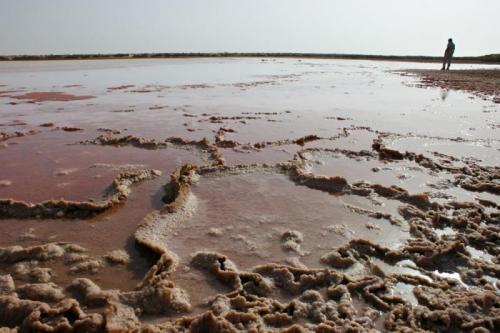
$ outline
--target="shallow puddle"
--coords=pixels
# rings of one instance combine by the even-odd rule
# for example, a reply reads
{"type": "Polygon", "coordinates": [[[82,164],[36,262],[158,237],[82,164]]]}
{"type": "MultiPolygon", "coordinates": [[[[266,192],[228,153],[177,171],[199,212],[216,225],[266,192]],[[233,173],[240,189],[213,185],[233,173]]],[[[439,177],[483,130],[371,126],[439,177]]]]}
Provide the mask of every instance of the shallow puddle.
{"type": "Polygon", "coordinates": [[[427,192],[433,189],[427,185],[445,181],[453,178],[445,173],[430,172],[417,164],[407,161],[396,161],[388,162],[380,161],[376,158],[359,156],[357,157],[347,157],[340,153],[331,152],[312,152],[305,155],[310,166],[313,174],[320,176],[338,176],[346,178],[350,184],[360,181],[366,181],[375,184],[380,184],[388,187],[394,185],[401,187],[412,193],[418,193],[427,192]]]}
{"type": "Polygon", "coordinates": [[[197,202],[196,211],[192,217],[170,229],[168,234],[163,240],[168,249],[177,255],[182,267],[175,273],[174,280],[190,294],[193,304],[199,304],[209,295],[214,296],[221,290],[200,288],[200,280],[206,279],[203,274],[194,272],[189,263],[193,255],[199,251],[219,253],[228,257],[239,269],[248,270],[263,263],[301,264],[311,268],[319,268],[324,267],[320,260],[321,256],[352,238],[364,238],[385,246],[391,246],[409,237],[403,227],[393,225],[386,219],[375,219],[355,212],[345,205],[344,198],[296,185],[284,175],[251,172],[253,173],[239,175],[203,176],[192,189],[197,202]],[[391,235],[385,239],[380,235],[391,235]]]}
{"type": "Polygon", "coordinates": [[[357,237],[375,240],[379,238],[366,228],[367,221],[375,221],[384,229],[399,229],[383,219],[377,220],[354,213],[344,206],[341,198],[296,185],[282,175],[252,173],[244,175],[202,178],[192,190],[198,201],[198,207],[195,216],[173,230],[172,236],[167,239],[167,247],[184,259],[197,251],[213,251],[229,256],[241,269],[248,269],[263,262],[283,262],[286,258],[299,256],[302,263],[311,268],[320,266],[319,258],[324,252],[345,242],[346,238],[327,231],[337,226],[347,226],[347,233],[357,237]],[[296,250],[285,250],[282,238],[287,231],[298,231],[304,239],[299,242],[296,250]]]}
{"type": "Polygon", "coordinates": [[[454,138],[448,139],[442,138],[438,139],[432,138],[421,138],[410,137],[406,138],[399,138],[389,142],[389,146],[402,151],[410,151],[427,155],[434,152],[448,155],[459,159],[476,161],[483,165],[498,165],[500,162],[500,142],[494,139],[490,140],[486,139],[476,141],[472,138],[461,138],[464,140],[454,138]]]}

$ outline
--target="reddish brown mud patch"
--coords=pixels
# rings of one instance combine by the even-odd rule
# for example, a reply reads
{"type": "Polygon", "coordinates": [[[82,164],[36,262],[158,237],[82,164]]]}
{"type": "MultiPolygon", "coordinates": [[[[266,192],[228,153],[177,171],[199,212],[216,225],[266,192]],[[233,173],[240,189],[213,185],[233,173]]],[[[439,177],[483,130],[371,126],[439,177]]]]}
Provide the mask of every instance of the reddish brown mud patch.
{"type": "Polygon", "coordinates": [[[4,97],[6,94],[8,98],[11,95],[9,94],[21,92],[23,90],[1,90],[0,93],[0,97],[4,97]]]}
{"type": "Polygon", "coordinates": [[[83,100],[95,98],[95,96],[80,96],[66,93],[62,92],[32,92],[21,95],[9,96],[12,98],[22,100],[28,100],[32,102],[38,102],[57,101],[66,102],[68,101],[83,100]]]}

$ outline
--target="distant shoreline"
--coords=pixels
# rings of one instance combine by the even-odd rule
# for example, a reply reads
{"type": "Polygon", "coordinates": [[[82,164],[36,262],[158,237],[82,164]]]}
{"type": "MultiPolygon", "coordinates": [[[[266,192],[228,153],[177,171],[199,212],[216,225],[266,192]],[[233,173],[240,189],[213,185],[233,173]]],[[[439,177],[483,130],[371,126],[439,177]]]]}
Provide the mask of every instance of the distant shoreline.
{"type": "MultiPolygon", "coordinates": [[[[383,55],[338,54],[293,53],[238,53],[228,52],[226,53],[143,53],[127,54],[123,53],[115,54],[79,54],[57,55],[24,55],[0,56],[0,61],[30,61],[53,60],[73,60],[114,59],[143,59],[200,58],[227,58],[231,57],[248,58],[292,58],[315,59],[337,59],[360,60],[396,61],[411,62],[442,62],[442,57],[426,56],[405,56],[383,55]]],[[[452,62],[459,63],[494,64],[500,64],[500,54],[493,54],[484,56],[470,57],[455,57],[452,62]]]]}

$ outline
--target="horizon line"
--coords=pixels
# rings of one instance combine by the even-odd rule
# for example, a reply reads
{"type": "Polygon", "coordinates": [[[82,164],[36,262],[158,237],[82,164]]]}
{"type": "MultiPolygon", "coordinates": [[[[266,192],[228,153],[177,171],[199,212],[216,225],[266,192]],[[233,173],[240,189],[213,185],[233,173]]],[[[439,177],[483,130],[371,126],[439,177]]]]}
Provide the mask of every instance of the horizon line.
{"type": "MultiPolygon", "coordinates": [[[[77,53],[55,54],[39,54],[33,55],[29,54],[9,55],[0,55],[0,61],[33,60],[74,60],[97,59],[130,59],[153,58],[186,58],[205,57],[209,58],[224,57],[257,57],[298,58],[314,58],[347,59],[383,60],[432,61],[441,61],[443,57],[439,56],[413,55],[387,55],[365,54],[335,53],[313,53],[291,52],[139,52],[133,53],[119,52],[117,53],[77,53]]],[[[471,61],[485,63],[500,63],[500,53],[475,56],[466,56],[454,57],[454,61],[459,61],[467,62],[471,61]]]]}

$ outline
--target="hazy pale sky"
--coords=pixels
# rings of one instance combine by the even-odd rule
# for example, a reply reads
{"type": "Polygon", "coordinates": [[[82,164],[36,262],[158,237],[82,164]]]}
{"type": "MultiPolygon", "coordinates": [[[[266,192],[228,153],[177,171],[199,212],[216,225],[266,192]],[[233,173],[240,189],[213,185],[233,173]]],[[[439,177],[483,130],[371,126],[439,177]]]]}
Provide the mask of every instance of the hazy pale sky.
{"type": "Polygon", "coordinates": [[[500,0],[268,0],[0,0],[0,55],[29,54],[118,53],[157,52],[278,52],[388,54],[403,55],[442,55],[448,38],[453,37],[457,46],[455,55],[462,56],[500,53],[500,0]]]}

